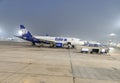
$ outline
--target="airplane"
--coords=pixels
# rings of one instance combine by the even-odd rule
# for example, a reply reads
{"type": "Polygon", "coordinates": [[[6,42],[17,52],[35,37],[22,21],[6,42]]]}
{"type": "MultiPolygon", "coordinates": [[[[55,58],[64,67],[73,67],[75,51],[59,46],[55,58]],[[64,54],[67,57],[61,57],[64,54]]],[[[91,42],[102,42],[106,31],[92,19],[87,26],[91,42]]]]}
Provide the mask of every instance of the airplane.
{"type": "Polygon", "coordinates": [[[34,36],[23,26],[25,25],[20,25],[20,32],[19,30],[20,35],[18,36],[15,35],[15,36],[24,40],[26,40],[32,42],[32,45],[35,45],[36,43],[41,44],[49,44],[51,48],[52,47],[62,47],[67,46],[69,48],[73,48],[77,45],[84,45],[84,41],[83,41],[78,38],[63,37],[58,37],[44,36],[34,36]]]}

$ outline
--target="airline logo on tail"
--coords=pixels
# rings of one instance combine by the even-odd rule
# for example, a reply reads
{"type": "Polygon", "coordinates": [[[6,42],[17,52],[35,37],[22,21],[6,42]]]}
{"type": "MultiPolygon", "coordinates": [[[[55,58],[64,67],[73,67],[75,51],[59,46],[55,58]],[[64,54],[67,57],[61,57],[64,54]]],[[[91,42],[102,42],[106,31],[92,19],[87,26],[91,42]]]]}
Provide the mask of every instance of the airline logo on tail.
{"type": "Polygon", "coordinates": [[[27,34],[29,32],[25,29],[24,25],[20,25],[20,29],[21,29],[19,33],[22,35],[27,34]]]}

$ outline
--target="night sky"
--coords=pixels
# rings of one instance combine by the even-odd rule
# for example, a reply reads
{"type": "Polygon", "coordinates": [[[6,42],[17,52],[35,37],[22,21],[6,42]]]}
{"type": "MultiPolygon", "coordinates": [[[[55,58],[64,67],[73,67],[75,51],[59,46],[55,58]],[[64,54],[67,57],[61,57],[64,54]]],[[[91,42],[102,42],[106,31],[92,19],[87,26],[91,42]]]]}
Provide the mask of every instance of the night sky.
{"type": "Polygon", "coordinates": [[[44,35],[48,34],[51,36],[59,36],[72,37],[76,37],[85,40],[91,40],[102,41],[102,42],[110,40],[112,38],[108,35],[111,33],[115,33],[116,35],[113,39],[118,42],[120,41],[120,0],[0,0],[0,36],[5,37],[11,37],[17,33],[19,29],[19,25],[21,24],[25,25],[28,30],[34,35],[44,35]]]}

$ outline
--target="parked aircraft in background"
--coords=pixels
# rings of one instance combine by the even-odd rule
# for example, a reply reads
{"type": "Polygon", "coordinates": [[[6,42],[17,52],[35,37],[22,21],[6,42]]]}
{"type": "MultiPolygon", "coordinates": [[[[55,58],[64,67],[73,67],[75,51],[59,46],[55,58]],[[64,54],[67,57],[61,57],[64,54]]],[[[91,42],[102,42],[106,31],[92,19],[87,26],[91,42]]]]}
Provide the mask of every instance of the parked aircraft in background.
{"type": "Polygon", "coordinates": [[[65,45],[69,48],[73,48],[77,45],[84,45],[84,41],[82,41],[78,38],[74,38],[64,37],[58,37],[44,36],[34,36],[23,26],[25,25],[20,25],[20,31],[18,32],[22,35],[17,36],[15,36],[25,40],[32,42],[33,45],[37,44],[35,43],[42,44],[48,44],[52,47],[64,47],[65,45]]]}

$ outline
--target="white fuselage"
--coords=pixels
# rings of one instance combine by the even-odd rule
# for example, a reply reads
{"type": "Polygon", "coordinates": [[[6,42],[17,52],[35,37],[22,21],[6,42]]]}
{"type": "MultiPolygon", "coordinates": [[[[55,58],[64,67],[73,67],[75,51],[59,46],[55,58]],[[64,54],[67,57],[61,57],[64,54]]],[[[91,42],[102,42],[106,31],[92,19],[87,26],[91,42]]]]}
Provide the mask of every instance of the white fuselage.
{"type": "Polygon", "coordinates": [[[69,42],[70,43],[72,44],[70,45],[84,45],[84,41],[79,40],[81,39],[76,38],[62,37],[58,37],[44,36],[33,36],[36,38],[45,40],[57,43],[61,43],[65,45],[66,44],[69,42]]]}

